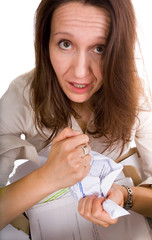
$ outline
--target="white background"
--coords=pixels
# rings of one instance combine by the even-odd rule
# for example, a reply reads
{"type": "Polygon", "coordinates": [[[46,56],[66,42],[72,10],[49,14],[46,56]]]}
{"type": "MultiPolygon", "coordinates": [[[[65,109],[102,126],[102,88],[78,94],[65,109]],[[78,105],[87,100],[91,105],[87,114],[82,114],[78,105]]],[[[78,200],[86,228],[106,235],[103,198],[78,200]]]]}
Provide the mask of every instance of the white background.
{"type": "MultiPolygon", "coordinates": [[[[34,37],[33,29],[34,21],[34,14],[37,7],[41,0],[2,0],[0,2],[0,98],[6,90],[10,82],[17,76],[30,70],[34,67],[35,60],[34,59],[34,45],[33,47],[34,37]]],[[[143,57],[144,57],[145,68],[147,75],[143,72],[143,67],[138,62],[138,66],[141,77],[147,78],[152,86],[152,64],[151,60],[152,50],[152,0],[132,0],[134,5],[137,17],[139,38],[143,57]]]]}

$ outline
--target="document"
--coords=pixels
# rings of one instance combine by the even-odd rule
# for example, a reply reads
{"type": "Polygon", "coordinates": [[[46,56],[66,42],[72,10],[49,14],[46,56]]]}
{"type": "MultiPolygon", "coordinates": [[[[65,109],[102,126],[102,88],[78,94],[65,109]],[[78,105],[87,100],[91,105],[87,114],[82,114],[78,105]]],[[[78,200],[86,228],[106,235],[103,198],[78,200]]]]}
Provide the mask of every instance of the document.
{"type": "MultiPolygon", "coordinates": [[[[128,183],[132,186],[132,182],[129,178],[125,178],[124,174],[122,172],[122,164],[117,164],[110,160],[105,160],[106,157],[100,154],[94,153],[96,152],[91,152],[92,156],[91,169],[92,169],[89,176],[90,180],[88,187],[88,180],[77,184],[78,190],[78,195],[75,190],[75,198],[73,197],[71,189],[67,188],[52,194],[33,207],[27,211],[27,215],[29,219],[30,223],[30,227],[32,238],[32,240],[109,240],[113,239],[122,240],[152,240],[152,232],[146,219],[142,216],[131,211],[129,215],[123,216],[119,218],[117,224],[112,225],[108,228],[96,225],[80,216],[78,209],[78,199],[85,195],[94,193],[101,194],[101,196],[106,196],[107,193],[113,182],[114,181],[123,184],[123,181],[128,183]],[[101,160],[102,157],[103,165],[98,163],[101,160]],[[93,158],[94,160],[96,155],[95,164],[93,166],[93,158]],[[80,187],[81,183],[84,188],[83,191],[80,187]],[[93,176],[94,180],[90,178],[93,176]]],[[[112,211],[114,203],[110,203],[105,201],[105,209],[108,213],[112,205],[112,211]]],[[[117,214],[120,211],[114,206],[117,214]]]]}
{"type": "MultiPolygon", "coordinates": [[[[30,227],[32,238],[32,240],[109,240],[113,239],[122,240],[152,240],[152,232],[146,219],[142,216],[131,211],[129,211],[130,215],[123,216],[119,218],[118,223],[107,228],[101,227],[103,226],[98,226],[86,220],[80,216],[77,209],[78,205],[78,201],[74,199],[71,193],[69,187],[52,194],[44,199],[39,203],[27,211],[27,215],[29,219],[30,223],[30,227]]],[[[125,178],[122,170],[114,181],[119,184],[124,184],[129,186],[133,186],[133,181],[129,178],[125,178]]],[[[3,229],[0,233],[0,239],[4,240],[6,239],[9,240],[8,235],[4,239],[4,232],[3,229]]],[[[13,235],[11,231],[10,240],[13,240],[13,235]]],[[[25,171],[24,163],[22,169],[25,171]]],[[[9,233],[8,228],[5,232],[9,233]]],[[[25,163],[30,165],[30,162],[25,163]]],[[[19,239],[17,237],[16,236],[15,240],[19,239]]],[[[34,165],[32,169],[36,168],[34,165]]],[[[19,238],[24,239],[23,236],[19,238]]],[[[109,182],[106,183],[110,186],[109,182]]],[[[132,164],[132,159],[130,159],[130,160],[132,164]]],[[[25,169],[29,169],[29,165],[28,167],[25,169]]],[[[24,172],[24,175],[28,174],[24,172]]],[[[103,195],[104,191],[101,191],[103,195]]]]}
{"type": "Polygon", "coordinates": [[[133,212],[129,215],[119,218],[118,223],[107,228],[101,227],[103,226],[96,225],[80,216],[77,209],[78,205],[76,200],[68,192],[68,194],[57,200],[45,203],[41,203],[33,207],[26,212],[30,221],[30,225],[32,240],[109,240],[113,239],[122,240],[152,240],[150,229],[148,224],[144,217],[140,215],[133,212]]]}

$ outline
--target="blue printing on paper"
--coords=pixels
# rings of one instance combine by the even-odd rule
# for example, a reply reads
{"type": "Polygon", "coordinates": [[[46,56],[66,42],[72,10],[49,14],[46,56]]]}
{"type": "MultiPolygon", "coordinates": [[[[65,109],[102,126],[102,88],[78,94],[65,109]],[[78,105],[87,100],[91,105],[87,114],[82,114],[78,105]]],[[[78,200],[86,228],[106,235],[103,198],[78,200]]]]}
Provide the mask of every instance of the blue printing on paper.
{"type": "Polygon", "coordinates": [[[82,193],[83,197],[85,197],[85,194],[83,190],[82,183],[81,182],[77,183],[79,184],[79,188],[81,193],[82,193]]]}

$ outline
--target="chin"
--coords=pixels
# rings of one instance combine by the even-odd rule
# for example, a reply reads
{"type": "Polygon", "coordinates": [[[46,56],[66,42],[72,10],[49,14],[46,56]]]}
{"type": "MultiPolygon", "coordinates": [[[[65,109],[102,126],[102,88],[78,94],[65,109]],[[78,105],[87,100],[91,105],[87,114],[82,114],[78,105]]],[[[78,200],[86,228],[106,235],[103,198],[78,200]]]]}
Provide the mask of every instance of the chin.
{"type": "Polygon", "coordinates": [[[88,98],[82,98],[79,97],[75,98],[69,98],[72,102],[76,103],[80,103],[80,104],[88,101],[90,99],[88,98]]]}

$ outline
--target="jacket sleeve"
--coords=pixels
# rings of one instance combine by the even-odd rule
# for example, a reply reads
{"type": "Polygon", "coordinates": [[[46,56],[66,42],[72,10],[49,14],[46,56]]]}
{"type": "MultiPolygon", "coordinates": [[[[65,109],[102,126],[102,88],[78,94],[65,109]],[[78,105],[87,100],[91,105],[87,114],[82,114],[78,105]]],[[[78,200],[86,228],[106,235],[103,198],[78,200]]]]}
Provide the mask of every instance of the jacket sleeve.
{"type": "Polygon", "coordinates": [[[33,117],[33,113],[29,103],[29,87],[25,88],[25,84],[31,75],[31,72],[21,76],[14,80],[10,85],[8,89],[1,99],[0,104],[0,177],[1,186],[2,184],[3,186],[13,168],[14,161],[17,159],[28,159],[33,161],[39,163],[37,151],[34,145],[30,143],[31,142],[26,140],[29,139],[33,136],[37,134],[34,124],[33,117]],[[24,134],[26,139],[25,140],[21,139],[21,134],[24,134]]]}

